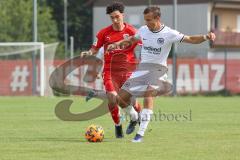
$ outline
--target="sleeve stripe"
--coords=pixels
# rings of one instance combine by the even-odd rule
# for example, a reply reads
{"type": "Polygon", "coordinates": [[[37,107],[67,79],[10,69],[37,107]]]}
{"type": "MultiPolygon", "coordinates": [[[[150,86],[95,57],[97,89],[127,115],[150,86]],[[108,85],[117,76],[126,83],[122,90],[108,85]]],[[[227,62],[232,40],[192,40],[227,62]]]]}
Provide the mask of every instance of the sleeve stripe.
{"type": "Polygon", "coordinates": [[[182,38],[180,41],[180,43],[184,41],[183,40],[185,36],[184,34],[182,38]]]}

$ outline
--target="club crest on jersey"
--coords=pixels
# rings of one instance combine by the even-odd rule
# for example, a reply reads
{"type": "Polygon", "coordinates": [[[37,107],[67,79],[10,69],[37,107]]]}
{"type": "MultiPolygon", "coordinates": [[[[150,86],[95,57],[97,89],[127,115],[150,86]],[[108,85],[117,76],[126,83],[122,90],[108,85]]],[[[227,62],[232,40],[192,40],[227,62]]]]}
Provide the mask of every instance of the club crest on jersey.
{"type": "Polygon", "coordinates": [[[158,44],[164,44],[164,38],[158,38],[157,41],[158,44]]]}
{"type": "Polygon", "coordinates": [[[124,39],[128,39],[129,35],[130,34],[123,34],[123,37],[124,39]]]}
{"type": "Polygon", "coordinates": [[[110,37],[107,36],[106,39],[106,41],[110,41],[110,37]]]}

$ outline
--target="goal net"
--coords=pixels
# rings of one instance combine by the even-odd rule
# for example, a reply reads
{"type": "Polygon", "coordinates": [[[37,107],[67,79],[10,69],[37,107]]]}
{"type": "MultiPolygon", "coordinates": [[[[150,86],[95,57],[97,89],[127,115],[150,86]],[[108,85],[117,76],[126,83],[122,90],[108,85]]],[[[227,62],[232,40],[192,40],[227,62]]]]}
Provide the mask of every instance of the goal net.
{"type": "Polygon", "coordinates": [[[54,69],[53,65],[53,61],[57,45],[57,43],[51,44],[45,44],[41,42],[15,42],[11,43],[8,42],[4,43],[0,43],[0,63],[1,67],[0,68],[0,96],[27,96],[36,95],[43,96],[52,93],[48,86],[48,76],[53,69],[54,69]],[[50,70],[48,67],[45,66],[50,66],[50,70]]]}

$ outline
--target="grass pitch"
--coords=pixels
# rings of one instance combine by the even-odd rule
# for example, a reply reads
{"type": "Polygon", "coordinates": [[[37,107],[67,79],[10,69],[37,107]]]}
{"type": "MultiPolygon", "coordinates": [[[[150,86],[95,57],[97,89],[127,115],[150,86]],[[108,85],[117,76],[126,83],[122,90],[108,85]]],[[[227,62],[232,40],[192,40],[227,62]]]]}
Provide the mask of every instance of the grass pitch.
{"type": "MultiPolygon", "coordinates": [[[[68,122],[59,120],[55,115],[54,110],[56,104],[64,98],[13,97],[0,97],[0,160],[61,160],[91,160],[95,159],[110,160],[130,160],[134,159],[143,160],[147,159],[156,160],[235,160],[240,159],[240,97],[183,97],[173,98],[169,97],[157,98],[155,101],[154,116],[153,120],[150,124],[144,138],[144,142],[136,144],[130,142],[134,135],[125,135],[125,139],[116,139],[114,136],[114,128],[113,123],[109,114],[103,116],[90,121],[78,122],[68,122]],[[84,135],[86,127],[91,124],[98,124],[103,126],[105,133],[105,140],[101,143],[90,143],[86,142],[84,135]]],[[[83,98],[69,98],[75,100],[71,112],[84,112],[92,109],[101,101],[95,100],[85,103],[83,98]]],[[[123,124],[125,131],[128,122],[124,120],[123,124]]]]}

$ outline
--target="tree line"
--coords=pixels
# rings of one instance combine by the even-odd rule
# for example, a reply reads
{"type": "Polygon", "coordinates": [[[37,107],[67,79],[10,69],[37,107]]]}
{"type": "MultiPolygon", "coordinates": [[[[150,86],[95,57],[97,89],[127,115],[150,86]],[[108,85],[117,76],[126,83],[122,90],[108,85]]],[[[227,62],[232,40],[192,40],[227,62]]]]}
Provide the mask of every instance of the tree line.
{"type": "MultiPolygon", "coordinates": [[[[29,42],[33,41],[33,0],[0,0],[0,42],[29,42]]],[[[38,28],[38,41],[41,42],[48,43],[59,42],[59,45],[56,56],[59,58],[64,58],[65,54],[64,53],[64,0],[37,0],[38,28]]],[[[68,36],[74,36],[74,44],[76,52],[84,48],[88,48],[92,41],[92,1],[82,0],[68,0],[68,36]]]]}

